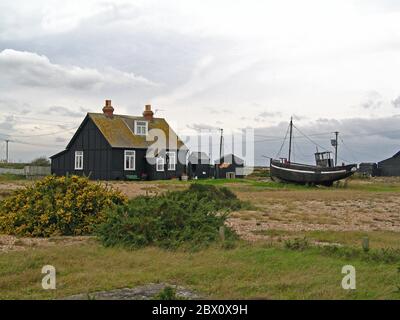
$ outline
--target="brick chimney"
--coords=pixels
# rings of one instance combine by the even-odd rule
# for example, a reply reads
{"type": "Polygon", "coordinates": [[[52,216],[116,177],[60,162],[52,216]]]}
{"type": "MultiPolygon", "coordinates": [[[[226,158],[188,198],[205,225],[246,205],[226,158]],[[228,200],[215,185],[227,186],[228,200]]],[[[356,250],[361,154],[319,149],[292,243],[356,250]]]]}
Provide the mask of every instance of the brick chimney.
{"type": "Polygon", "coordinates": [[[105,100],[105,105],[102,110],[105,116],[110,118],[114,117],[113,116],[114,109],[111,104],[111,100],[105,100]]]}
{"type": "Polygon", "coordinates": [[[147,120],[149,121],[153,120],[153,116],[154,114],[152,110],[151,109],[151,105],[145,105],[145,109],[143,113],[143,117],[147,120]]]}

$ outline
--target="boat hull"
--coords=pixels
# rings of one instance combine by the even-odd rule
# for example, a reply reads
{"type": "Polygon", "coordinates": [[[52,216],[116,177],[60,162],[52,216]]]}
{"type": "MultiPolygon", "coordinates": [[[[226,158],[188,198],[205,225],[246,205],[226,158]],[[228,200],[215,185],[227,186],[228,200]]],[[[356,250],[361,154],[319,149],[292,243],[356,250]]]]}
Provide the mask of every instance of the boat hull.
{"type": "Polygon", "coordinates": [[[333,182],[349,177],[356,171],[357,166],[353,164],[329,168],[293,163],[282,163],[276,160],[271,160],[270,167],[270,172],[272,179],[276,178],[283,181],[301,184],[305,184],[324,185],[329,186],[333,184],[333,182]]]}

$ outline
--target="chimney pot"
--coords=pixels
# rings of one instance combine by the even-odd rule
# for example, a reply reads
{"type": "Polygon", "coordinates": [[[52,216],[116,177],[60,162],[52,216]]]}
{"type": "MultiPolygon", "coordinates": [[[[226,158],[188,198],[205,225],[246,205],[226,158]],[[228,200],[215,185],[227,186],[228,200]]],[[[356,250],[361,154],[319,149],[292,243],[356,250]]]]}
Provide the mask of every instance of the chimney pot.
{"type": "Polygon", "coordinates": [[[111,100],[105,100],[105,105],[102,110],[105,116],[111,118],[113,117],[114,108],[112,107],[111,100]]]}

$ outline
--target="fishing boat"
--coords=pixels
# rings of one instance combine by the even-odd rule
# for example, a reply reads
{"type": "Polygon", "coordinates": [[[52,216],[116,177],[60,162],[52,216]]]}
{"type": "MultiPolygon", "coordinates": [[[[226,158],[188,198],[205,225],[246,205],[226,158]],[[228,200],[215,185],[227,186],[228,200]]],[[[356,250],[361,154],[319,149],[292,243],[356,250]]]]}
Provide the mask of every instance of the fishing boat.
{"type": "Polygon", "coordinates": [[[270,159],[270,174],[272,179],[280,181],[302,184],[331,186],[336,181],[349,177],[357,171],[357,164],[351,164],[347,165],[343,164],[338,166],[337,161],[338,133],[336,131],[336,139],[332,140],[332,144],[335,148],[335,162],[332,157],[332,152],[328,151],[320,152],[315,152],[315,157],[316,165],[311,165],[291,162],[292,150],[293,120],[291,119],[289,127],[290,131],[289,144],[289,151],[288,158],[270,159]]]}

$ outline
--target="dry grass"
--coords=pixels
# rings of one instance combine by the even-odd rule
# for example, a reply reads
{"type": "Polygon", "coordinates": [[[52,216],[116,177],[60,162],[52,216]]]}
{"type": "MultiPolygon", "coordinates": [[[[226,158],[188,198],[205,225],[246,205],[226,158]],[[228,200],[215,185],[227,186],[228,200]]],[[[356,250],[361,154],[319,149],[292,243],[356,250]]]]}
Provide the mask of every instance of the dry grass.
{"type": "MultiPolygon", "coordinates": [[[[72,240],[66,239],[35,240],[0,237],[0,247],[5,247],[4,252],[0,252],[0,298],[56,298],[81,293],[128,287],[154,282],[165,282],[182,285],[198,291],[210,298],[315,299],[400,299],[400,294],[396,289],[400,282],[397,265],[348,259],[321,255],[314,249],[298,252],[282,249],[282,241],[299,237],[306,237],[316,244],[335,244],[360,248],[362,237],[369,236],[371,248],[400,248],[399,238],[400,226],[400,196],[400,179],[380,179],[349,180],[347,188],[306,188],[254,180],[230,181],[216,180],[203,182],[228,186],[242,199],[250,201],[257,209],[232,213],[229,222],[243,238],[252,242],[241,243],[236,249],[228,250],[215,247],[195,253],[185,252],[171,252],[153,248],[131,251],[115,248],[104,248],[91,239],[72,240]],[[57,290],[51,292],[40,289],[41,267],[46,264],[53,264],[57,269],[57,290]],[[357,290],[350,292],[343,290],[340,285],[342,277],[341,269],[344,264],[353,264],[357,271],[357,290]]],[[[111,185],[119,189],[130,197],[186,188],[190,183],[177,181],[157,182],[112,182],[111,185]]],[[[17,188],[22,185],[11,183],[10,188],[17,188]]]]}
{"type": "Polygon", "coordinates": [[[115,248],[105,248],[94,243],[85,245],[57,246],[26,251],[0,254],[0,299],[23,298],[35,299],[46,298],[59,298],[75,294],[129,287],[151,283],[165,282],[181,285],[203,294],[206,298],[227,299],[252,298],[271,299],[398,299],[400,295],[395,291],[399,280],[396,265],[383,265],[379,263],[369,263],[359,260],[347,260],[321,255],[312,249],[303,252],[299,252],[273,247],[265,247],[257,245],[242,245],[232,250],[222,250],[218,248],[211,248],[197,253],[181,252],[173,252],[152,248],[131,251],[115,248]],[[352,263],[357,269],[357,290],[351,292],[341,289],[341,266],[352,263]],[[40,285],[42,277],[41,268],[47,264],[55,265],[57,272],[57,290],[42,290],[40,285]]]}

